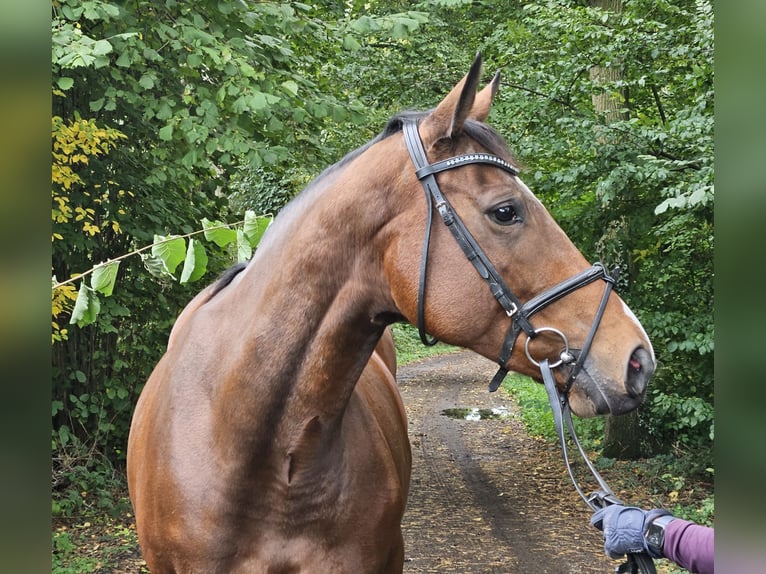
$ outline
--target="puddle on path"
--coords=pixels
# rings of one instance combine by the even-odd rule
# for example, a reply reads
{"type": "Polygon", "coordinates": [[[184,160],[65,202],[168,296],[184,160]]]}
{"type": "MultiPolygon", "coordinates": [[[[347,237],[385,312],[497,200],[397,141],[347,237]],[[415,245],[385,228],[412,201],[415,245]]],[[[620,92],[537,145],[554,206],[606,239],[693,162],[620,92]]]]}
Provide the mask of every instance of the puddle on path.
{"type": "Polygon", "coordinates": [[[441,414],[450,418],[473,421],[496,419],[505,419],[511,417],[511,411],[506,407],[496,407],[489,409],[472,407],[474,408],[452,408],[444,409],[441,414]]]}

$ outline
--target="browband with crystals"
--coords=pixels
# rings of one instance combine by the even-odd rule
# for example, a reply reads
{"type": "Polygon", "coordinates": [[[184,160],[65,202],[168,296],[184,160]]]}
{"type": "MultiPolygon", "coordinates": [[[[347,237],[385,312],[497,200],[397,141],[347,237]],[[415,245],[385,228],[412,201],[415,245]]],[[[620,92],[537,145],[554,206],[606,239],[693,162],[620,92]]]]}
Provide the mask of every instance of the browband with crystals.
{"type": "Polygon", "coordinates": [[[497,156],[481,153],[467,154],[454,157],[421,167],[416,170],[416,175],[420,181],[429,175],[441,172],[468,164],[482,163],[492,165],[503,169],[513,175],[518,175],[518,170],[508,162],[497,156]]]}

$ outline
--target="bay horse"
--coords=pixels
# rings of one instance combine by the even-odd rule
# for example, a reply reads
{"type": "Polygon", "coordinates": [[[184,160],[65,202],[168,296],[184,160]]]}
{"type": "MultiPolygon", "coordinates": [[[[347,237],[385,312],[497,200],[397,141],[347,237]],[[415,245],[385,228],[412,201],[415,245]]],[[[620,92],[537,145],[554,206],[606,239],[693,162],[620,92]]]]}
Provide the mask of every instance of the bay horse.
{"type": "Polygon", "coordinates": [[[509,369],[540,379],[539,362],[551,358],[557,385],[567,390],[573,413],[583,416],[626,413],[640,405],[655,364],[651,344],[639,321],[611,288],[612,279],[599,264],[591,266],[522,181],[502,137],[484,123],[499,82],[499,73],[480,91],[481,59],[479,54],[467,74],[432,111],[394,116],[379,136],[324,171],[276,217],[248,265],[235,268],[197,295],[181,313],[171,332],[166,350],[139,397],[130,429],[127,460],[128,481],[142,553],[152,573],[401,573],[404,557],[401,523],[409,487],[411,456],[406,415],[397,387],[395,353],[388,324],[406,320],[446,343],[470,349],[500,363],[499,381],[509,369]]]}

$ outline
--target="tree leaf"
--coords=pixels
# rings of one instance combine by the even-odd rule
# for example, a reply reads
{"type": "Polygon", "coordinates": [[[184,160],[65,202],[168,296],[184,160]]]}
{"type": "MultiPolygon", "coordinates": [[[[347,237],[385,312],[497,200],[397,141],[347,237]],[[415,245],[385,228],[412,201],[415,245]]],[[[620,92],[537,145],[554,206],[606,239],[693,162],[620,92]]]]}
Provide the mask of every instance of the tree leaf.
{"type": "Polygon", "coordinates": [[[167,270],[163,262],[160,258],[152,256],[151,254],[142,253],[141,258],[144,266],[151,275],[157,278],[161,278],[174,277],[167,270]]]}
{"type": "Polygon", "coordinates": [[[297,96],[299,88],[297,83],[292,80],[287,80],[282,83],[282,87],[289,93],[294,96],[297,96]]]}
{"type": "Polygon", "coordinates": [[[154,81],[152,77],[148,74],[144,74],[138,81],[139,85],[143,87],[144,89],[149,90],[154,87],[154,81]]]}
{"type": "Polygon", "coordinates": [[[243,230],[252,248],[256,248],[258,245],[265,231],[271,224],[273,220],[273,216],[256,216],[254,211],[248,210],[245,214],[243,230]]]}
{"type": "Polygon", "coordinates": [[[159,139],[165,141],[169,141],[172,139],[173,129],[173,124],[168,124],[160,129],[158,133],[159,139]]]}
{"type": "MultiPolygon", "coordinates": [[[[172,109],[168,101],[162,101],[160,104],[156,114],[157,119],[163,120],[167,120],[171,118],[173,114],[172,109]]],[[[170,136],[172,136],[172,124],[171,127],[170,136]]],[[[161,131],[169,126],[164,126],[160,131],[161,131]]]]}
{"type": "Polygon", "coordinates": [[[57,80],[57,84],[60,89],[65,91],[70,89],[74,84],[74,79],[69,77],[61,77],[57,80]]]}
{"type": "Polygon", "coordinates": [[[694,191],[689,198],[688,202],[691,207],[700,203],[704,203],[708,200],[709,194],[712,198],[711,188],[707,186],[701,186],[694,190],[694,191]]]}
{"type": "Polygon", "coordinates": [[[165,267],[169,273],[173,273],[179,264],[186,259],[186,244],[183,238],[179,237],[166,237],[154,235],[154,244],[151,250],[152,255],[162,260],[165,267]]]}
{"type": "Polygon", "coordinates": [[[237,246],[237,250],[238,262],[245,262],[249,261],[252,256],[252,248],[250,243],[246,235],[242,229],[236,229],[237,246]]]}
{"type": "Polygon", "coordinates": [[[237,234],[235,230],[231,229],[220,221],[210,221],[206,218],[202,218],[205,239],[213,242],[220,247],[224,247],[237,240],[237,234]]]}
{"type": "Polygon", "coordinates": [[[130,67],[131,63],[131,57],[129,51],[123,51],[118,58],[115,63],[117,66],[125,68],[130,67]]]}
{"type": "Polygon", "coordinates": [[[93,46],[93,54],[97,56],[105,55],[111,53],[113,49],[111,43],[107,40],[102,39],[95,42],[93,46]]]}
{"type": "Polygon", "coordinates": [[[343,39],[342,45],[345,50],[352,51],[356,51],[362,48],[361,44],[351,35],[346,35],[343,39]]]}
{"type": "Polygon", "coordinates": [[[202,243],[190,238],[180,280],[180,283],[194,282],[201,278],[207,270],[208,257],[202,243]]]}
{"type": "Polygon", "coordinates": [[[82,281],[69,324],[76,324],[80,327],[83,327],[94,322],[100,311],[100,302],[94,292],[82,281]]]}
{"type": "Polygon", "coordinates": [[[93,290],[111,297],[116,280],[119,266],[119,261],[113,261],[96,267],[95,266],[91,279],[91,286],[93,290]]]}
{"type": "Polygon", "coordinates": [[[268,102],[267,95],[259,91],[255,91],[248,99],[249,106],[251,110],[256,111],[264,109],[268,107],[268,102]]]}

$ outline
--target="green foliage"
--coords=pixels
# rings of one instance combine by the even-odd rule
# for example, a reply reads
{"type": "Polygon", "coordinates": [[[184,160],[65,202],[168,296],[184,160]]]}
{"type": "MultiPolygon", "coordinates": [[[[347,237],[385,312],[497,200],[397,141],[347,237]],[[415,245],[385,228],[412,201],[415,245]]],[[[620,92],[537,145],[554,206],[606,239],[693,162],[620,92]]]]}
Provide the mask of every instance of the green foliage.
{"type": "MultiPolygon", "coordinates": [[[[557,442],[558,438],[554,425],[553,413],[544,386],[525,376],[514,373],[510,373],[503,382],[502,388],[512,396],[520,407],[519,415],[527,431],[531,436],[540,437],[552,442],[557,442]]],[[[574,417],[573,422],[580,441],[584,448],[598,450],[603,440],[605,420],[602,416],[586,419],[574,417]]]]}
{"type": "MultiPolygon", "coordinates": [[[[139,547],[135,529],[125,525],[125,520],[117,521],[99,516],[90,521],[77,522],[69,526],[63,525],[56,528],[52,534],[52,574],[82,574],[124,571],[126,554],[132,554],[139,547]]],[[[148,572],[145,568],[136,564],[137,571],[148,572]]]]}
{"type": "Polygon", "coordinates": [[[713,415],[713,51],[713,17],[710,2],[655,3],[644,0],[624,0],[622,12],[608,12],[564,0],[550,0],[527,5],[498,25],[487,39],[485,53],[511,74],[494,109],[494,124],[510,137],[513,147],[526,165],[531,186],[586,257],[621,267],[620,293],[642,321],[653,343],[660,366],[650,388],[648,408],[642,409],[640,418],[662,450],[711,444],[713,415]],[[593,99],[606,92],[624,103],[617,119],[598,116],[593,99]],[[612,82],[595,77],[592,72],[595,68],[620,70],[612,82]]]}
{"type": "Polygon", "coordinates": [[[545,438],[551,441],[557,440],[552,411],[544,387],[527,377],[514,373],[510,373],[503,382],[502,388],[514,397],[520,408],[519,414],[528,433],[532,436],[545,438]]]}
{"type": "MultiPolygon", "coordinates": [[[[115,499],[114,494],[122,488],[123,480],[119,473],[108,459],[80,439],[68,425],[61,425],[54,433],[52,447],[54,467],[53,478],[53,495],[51,513],[53,517],[81,515],[112,515],[125,510],[125,500],[115,499]]],[[[84,393],[80,395],[70,395],[72,421],[86,421],[92,413],[97,416],[99,422],[94,430],[96,436],[93,442],[97,444],[99,435],[110,432],[113,427],[104,420],[108,414],[104,404],[99,396],[84,393]]]]}
{"type": "Polygon", "coordinates": [[[102,293],[106,296],[110,296],[112,294],[116,280],[119,267],[119,261],[113,261],[98,266],[93,269],[93,273],[91,279],[91,287],[94,291],[102,293]]]}
{"type": "Polygon", "coordinates": [[[67,531],[55,532],[52,536],[52,574],[77,574],[95,571],[100,561],[100,557],[83,557],[79,556],[71,560],[67,560],[69,556],[74,554],[76,545],[71,534],[67,531]]]}
{"type": "Polygon", "coordinates": [[[679,518],[689,520],[699,524],[707,525],[712,527],[715,510],[715,497],[711,495],[704,498],[699,504],[694,507],[684,507],[680,506],[672,509],[673,514],[679,518]]]}
{"type": "Polygon", "coordinates": [[[440,342],[433,346],[424,346],[420,340],[419,334],[417,328],[407,323],[396,323],[391,326],[393,334],[395,346],[397,354],[397,364],[401,365],[409,363],[420,359],[455,350],[455,348],[440,342]]]}
{"type": "MultiPolygon", "coordinates": [[[[233,244],[237,262],[243,262],[249,260],[261,237],[273,220],[273,217],[256,216],[252,211],[247,211],[241,228],[233,228],[219,221],[211,222],[206,218],[202,218],[203,229],[183,236],[166,236],[155,235],[152,244],[97,266],[66,281],[58,283],[54,281],[53,287],[54,293],[74,280],[90,275],[90,286],[83,279],[72,310],[70,324],[76,324],[81,327],[94,323],[102,307],[96,293],[111,297],[116,281],[120,260],[133,255],[140,255],[147,271],[155,277],[175,279],[178,266],[183,262],[179,280],[181,284],[199,280],[206,272],[209,259],[202,243],[190,238],[194,235],[204,233],[205,238],[221,248],[226,248],[233,244]],[[150,254],[143,253],[150,249],[150,254]],[[186,241],[189,237],[188,248],[186,241]]],[[[54,318],[58,317],[63,309],[54,310],[54,318]]]]}

